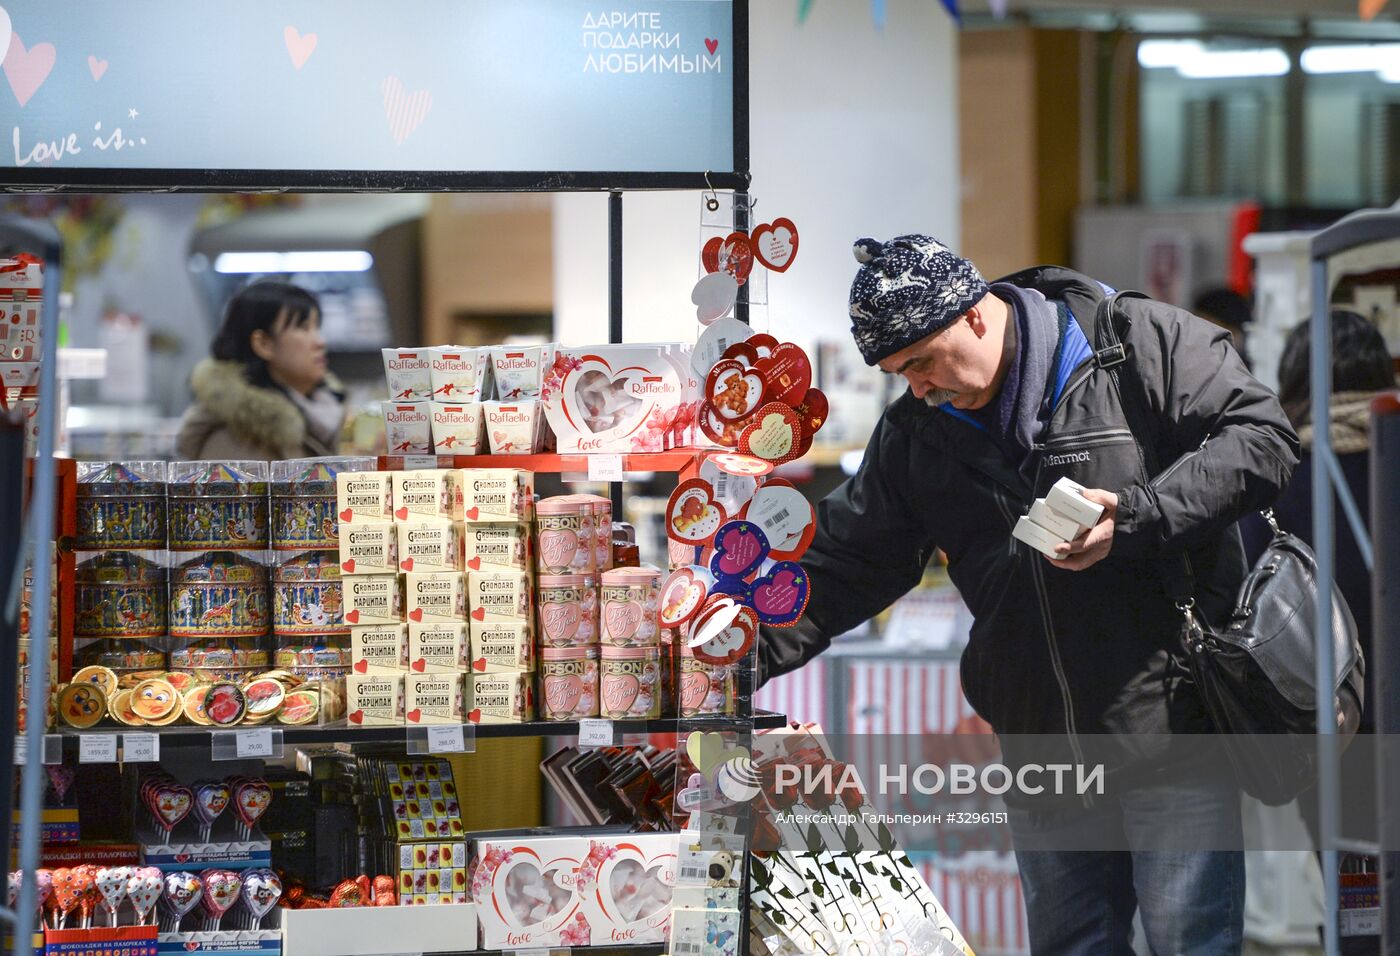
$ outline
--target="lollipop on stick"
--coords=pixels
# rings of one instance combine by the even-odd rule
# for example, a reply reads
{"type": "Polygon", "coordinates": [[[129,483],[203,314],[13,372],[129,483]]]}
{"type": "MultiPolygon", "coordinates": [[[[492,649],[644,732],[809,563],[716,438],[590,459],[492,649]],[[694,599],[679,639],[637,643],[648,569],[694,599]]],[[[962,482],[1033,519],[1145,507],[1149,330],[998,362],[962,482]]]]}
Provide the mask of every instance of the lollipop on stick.
{"type": "Polygon", "coordinates": [[[238,901],[243,882],[237,873],[224,869],[210,869],[202,872],[200,878],[203,884],[203,892],[201,900],[205,916],[203,926],[204,931],[218,931],[225,913],[238,901]]]}
{"type": "Polygon", "coordinates": [[[67,868],[57,868],[52,871],[52,894],[49,901],[51,914],[50,927],[54,929],[63,929],[66,925],[68,913],[79,904],[80,893],[76,886],[73,871],[67,868]]]}
{"type": "Polygon", "coordinates": [[[78,907],[81,917],[81,928],[90,930],[93,912],[100,902],[101,896],[96,884],[96,873],[99,868],[91,864],[82,864],[72,869],[75,890],[78,895],[78,907]]]}
{"type": "Polygon", "coordinates": [[[127,894],[136,913],[138,926],[145,926],[160,898],[163,881],[161,870],[150,866],[133,869],[127,884],[127,894]]]}
{"type": "Polygon", "coordinates": [[[233,808],[239,820],[238,831],[240,836],[246,840],[252,839],[252,832],[260,818],[271,803],[271,789],[266,782],[260,779],[243,779],[231,787],[233,808]]]}
{"type": "Polygon", "coordinates": [[[204,844],[212,839],[212,829],[216,821],[224,812],[228,806],[231,796],[229,784],[223,781],[204,781],[194,785],[194,801],[192,811],[199,824],[199,840],[204,844]]]}
{"type": "Polygon", "coordinates": [[[276,905],[283,892],[282,882],[275,872],[268,868],[256,868],[244,871],[242,885],[242,897],[245,908],[242,928],[252,930],[260,928],[262,920],[276,905]]]}
{"type": "Polygon", "coordinates": [[[164,878],[164,895],[162,899],[165,908],[161,923],[162,932],[179,932],[180,924],[184,917],[199,904],[203,889],[201,880],[195,874],[185,871],[166,874],[164,878]]]}
{"type": "Polygon", "coordinates": [[[109,926],[114,927],[119,926],[118,910],[128,891],[128,886],[133,874],[133,868],[125,866],[98,869],[96,873],[96,887],[101,896],[109,918],[109,926]]]}

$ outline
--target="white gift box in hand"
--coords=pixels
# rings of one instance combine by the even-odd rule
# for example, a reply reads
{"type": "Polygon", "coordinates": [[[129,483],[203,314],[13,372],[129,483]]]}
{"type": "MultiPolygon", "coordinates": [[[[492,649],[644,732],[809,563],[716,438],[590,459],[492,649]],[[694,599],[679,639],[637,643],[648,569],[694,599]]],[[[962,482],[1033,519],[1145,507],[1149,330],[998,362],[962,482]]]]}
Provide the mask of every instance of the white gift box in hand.
{"type": "Polygon", "coordinates": [[[1050,558],[1059,558],[1055,547],[1079,538],[1099,521],[1103,513],[1104,507],[1083,497],[1084,487],[1066,477],[1062,477],[1052,487],[1046,497],[1036,499],[1027,515],[1020,518],[1013,530],[1013,537],[1029,545],[1050,558]]]}

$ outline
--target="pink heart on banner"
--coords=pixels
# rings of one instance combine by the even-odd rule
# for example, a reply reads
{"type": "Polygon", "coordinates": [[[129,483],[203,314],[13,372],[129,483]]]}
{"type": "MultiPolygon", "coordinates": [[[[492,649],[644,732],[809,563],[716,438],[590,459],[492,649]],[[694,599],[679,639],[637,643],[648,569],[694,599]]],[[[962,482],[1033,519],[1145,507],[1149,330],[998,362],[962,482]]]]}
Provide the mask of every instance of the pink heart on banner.
{"type": "Polygon", "coordinates": [[[396,76],[389,76],[382,82],[382,91],[386,119],[396,145],[401,145],[405,140],[425,119],[432,106],[432,93],[427,90],[418,90],[410,94],[406,92],[402,83],[396,76]]]}
{"type": "Polygon", "coordinates": [[[100,81],[107,71],[109,64],[107,60],[101,60],[93,55],[89,55],[87,61],[90,73],[95,81],[100,81]]]}
{"type": "Polygon", "coordinates": [[[300,34],[295,26],[289,25],[284,28],[284,38],[287,49],[295,69],[300,70],[305,64],[316,48],[318,40],[316,33],[300,34]]]}
{"type": "Polygon", "coordinates": [[[4,58],[3,68],[10,86],[22,109],[43,84],[53,68],[56,58],[56,50],[52,43],[41,42],[26,50],[18,33],[12,33],[8,50],[4,58]]]}

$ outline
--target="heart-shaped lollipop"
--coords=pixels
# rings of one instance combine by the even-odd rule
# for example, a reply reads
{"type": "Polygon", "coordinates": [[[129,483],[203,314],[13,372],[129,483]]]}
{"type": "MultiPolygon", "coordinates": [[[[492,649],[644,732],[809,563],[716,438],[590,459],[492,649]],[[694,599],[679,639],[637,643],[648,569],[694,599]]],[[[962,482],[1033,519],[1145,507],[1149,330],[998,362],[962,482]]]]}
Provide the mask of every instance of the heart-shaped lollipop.
{"type": "Polygon", "coordinates": [[[62,765],[53,765],[44,767],[58,804],[62,805],[68,792],[75,780],[76,774],[74,767],[62,765]]]}
{"type": "Polygon", "coordinates": [[[17,904],[18,896],[23,877],[23,872],[19,870],[9,872],[8,879],[8,887],[7,904],[9,908],[13,910],[17,904]]]}
{"type": "Polygon", "coordinates": [[[154,810],[158,824],[169,834],[191,812],[194,802],[194,796],[189,787],[176,783],[165,782],[152,789],[150,795],[151,805],[154,810]]]}
{"type": "Polygon", "coordinates": [[[283,892],[282,882],[275,872],[268,868],[255,868],[244,872],[242,881],[241,894],[248,918],[244,922],[244,929],[256,929],[267,914],[275,907],[283,892]]]}
{"type": "Polygon", "coordinates": [[[114,927],[118,925],[118,910],[128,891],[128,884],[133,874],[133,868],[125,866],[98,869],[96,875],[96,887],[101,896],[109,916],[109,925],[114,927]]]}
{"type": "Polygon", "coordinates": [[[65,928],[68,914],[80,904],[82,894],[72,869],[66,868],[57,868],[52,871],[52,894],[49,901],[50,908],[54,911],[55,917],[51,924],[54,929],[65,928]]]}
{"type": "Polygon", "coordinates": [[[271,789],[265,781],[254,779],[241,781],[232,788],[233,807],[240,821],[240,831],[245,838],[250,838],[253,829],[270,804],[271,798],[271,789]]]}
{"type": "Polygon", "coordinates": [[[74,885],[79,895],[79,908],[84,929],[91,929],[91,920],[92,914],[101,901],[101,896],[96,884],[96,875],[99,868],[92,864],[83,864],[72,869],[74,885]]]}
{"type": "Polygon", "coordinates": [[[164,890],[163,902],[166,912],[162,919],[162,930],[166,932],[178,932],[181,920],[198,905],[203,892],[202,882],[195,874],[185,871],[165,874],[163,882],[164,890]]]}
{"type": "Polygon", "coordinates": [[[225,914],[238,900],[242,887],[242,880],[237,873],[224,869],[208,869],[199,874],[204,889],[200,900],[206,915],[204,926],[206,931],[217,931],[225,914]]]}
{"type": "Polygon", "coordinates": [[[207,842],[211,839],[213,825],[227,808],[231,798],[231,792],[228,783],[221,781],[197,782],[194,787],[194,799],[192,811],[199,823],[200,841],[207,842]]]}
{"type": "Polygon", "coordinates": [[[146,925],[160,897],[163,881],[161,871],[157,868],[148,866],[133,869],[127,885],[127,895],[137,915],[137,925],[146,925]]]}

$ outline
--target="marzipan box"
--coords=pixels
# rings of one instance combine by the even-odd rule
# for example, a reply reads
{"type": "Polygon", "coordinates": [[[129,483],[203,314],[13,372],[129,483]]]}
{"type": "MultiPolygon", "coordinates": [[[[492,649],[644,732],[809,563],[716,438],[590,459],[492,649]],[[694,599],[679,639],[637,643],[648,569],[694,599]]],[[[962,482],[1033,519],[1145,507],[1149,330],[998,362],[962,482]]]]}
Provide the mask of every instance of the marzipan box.
{"type": "Polygon", "coordinates": [[[342,579],[345,615],[344,620],[353,627],[369,625],[394,624],[404,623],[403,580],[397,573],[386,574],[352,575],[342,579]]]}
{"type": "Polygon", "coordinates": [[[358,674],[397,674],[407,670],[408,661],[407,628],[404,624],[352,627],[351,636],[352,672],[358,674]]]}
{"type": "Polygon", "coordinates": [[[367,523],[353,522],[348,524],[341,523],[339,539],[339,554],[342,572],[346,574],[369,574],[373,573],[392,574],[398,572],[398,533],[393,523],[367,523]]]}
{"type": "Polygon", "coordinates": [[[463,724],[463,675],[459,673],[448,674],[408,675],[406,679],[405,719],[409,725],[428,724],[463,724]]]}
{"type": "Polygon", "coordinates": [[[385,472],[342,472],[336,475],[337,497],[337,513],[342,524],[360,522],[388,522],[392,520],[392,474],[385,472]]]}
{"type": "Polygon", "coordinates": [[[408,624],[408,648],[409,670],[414,673],[459,673],[465,669],[469,643],[466,623],[446,623],[408,624]]]}
{"type": "Polygon", "coordinates": [[[346,678],[347,702],[347,720],[351,726],[387,726],[404,724],[404,674],[366,675],[352,674],[346,678]]]}
{"type": "Polygon", "coordinates": [[[470,670],[477,674],[528,672],[534,670],[532,630],[529,622],[474,622],[470,622],[470,670]]]}
{"type": "Polygon", "coordinates": [[[466,718],[473,723],[510,723],[534,720],[534,706],[532,686],[533,674],[516,672],[493,674],[471,674],[466,676],[466,718]]]}

